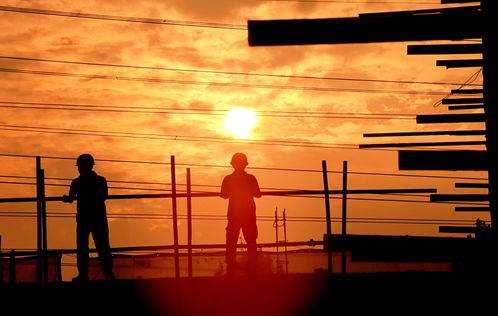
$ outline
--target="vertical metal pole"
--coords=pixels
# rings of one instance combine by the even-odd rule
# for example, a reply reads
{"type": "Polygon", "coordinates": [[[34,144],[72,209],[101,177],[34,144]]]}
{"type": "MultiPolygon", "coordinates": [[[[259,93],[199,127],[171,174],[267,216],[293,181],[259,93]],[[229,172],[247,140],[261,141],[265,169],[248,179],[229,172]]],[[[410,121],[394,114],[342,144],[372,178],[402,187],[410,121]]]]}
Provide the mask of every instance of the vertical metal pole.
{"type": "Polygon", "coordinates": [[[187,233],[188,255],[188,277],[192,277],[193,275],[192,258],[192,218],[191,195],[191,172],[190,168],[186,168],[187,194],[187,233]]]}
{"type": "Polygon", "coordinates": [[[43,240],[42,211],[42,190],[40,178],[41,172],[40,174],[41,166],[41,157],[37,155],[36,160],[36,181],[37,201],[36,206],[37,204],[37,254],[38,258],[37,263],[37,282],[42,282],[43,266],[42,254],[43,250],[43,240]]]}
{"type": "Polygon", "coordinates": [[[285,247],[284,245],[285,256],[286,274],[288,274],[288,262],[287,245],[287,241],[288,243],[287,237],[286,220],[286,211],[284,208],[283,213],[283,221],[284,237],[285,247]]]}
{"type": "MultiPolygon", "coordinates": [[[[348,162],[347,161],[343,161],[343,172],[342,195],[342,229],[341,234],[342,232],[343,247],[346,236],[347,232],[347,185],[348,162]]],[[[346,252],[345,248],[343,248],[341,258],[342,273],[347,273],[346,268],[346,252]]]]}
{"type": "Polygon", "coordinates": [[[62,281],[62,268],[61,270],[62,264],[62,255],[59,251],[56,256],[57,264],[56,262],[57,268],[57,281],[60,282],[62,281]]]}
{"type": "Polygon", "coordinates": [[[279,262],[279,255],[278,236],[278,209],[276,206],[275,213],[274,221],[275,231],[276,251],[276,272],[278,272],[279,262]]]}
{"type": "Polygon", "coordinates": [[[179,257],[178,236],[177,213],[176,187],[175,159],[175,158],[172,154],[171,159],[171,179],[172,201],[172,206],[173,228],[174,255],[175,277],[178,278],[180,277],[179,262],[179,257]]]}
{"type": "MultiPolygon", "coordinates": [[[[326,212],[326,237],[327,239],[331,238],[332,233],[331,220],[330,208],[329,191],[328,181],[327,164],[325,160],[322,160],[323,187],[324,187],[325,208],[326,212]]],[[[329,244],[327,250],[327,255],[328,273],[332,275],[332,251],[329,244]]]]}
{"type": "Polygon", "coordinates": [[[16,257],[15,250],[11,250],[10,256],[9,271],[9,282],[12,283],[16,283],[16,257]]]}
{"type": "Polygon", "coordinates": [[[45,176],[44,169],[40,169],[39,182],[40,180],[41,214],[42,240],[42,265],[43,269],[42,278],[43,282],[48,282],[48,249],[47,226],[46,206],[45,189],[45,180],[44,182],[45,176]]]}

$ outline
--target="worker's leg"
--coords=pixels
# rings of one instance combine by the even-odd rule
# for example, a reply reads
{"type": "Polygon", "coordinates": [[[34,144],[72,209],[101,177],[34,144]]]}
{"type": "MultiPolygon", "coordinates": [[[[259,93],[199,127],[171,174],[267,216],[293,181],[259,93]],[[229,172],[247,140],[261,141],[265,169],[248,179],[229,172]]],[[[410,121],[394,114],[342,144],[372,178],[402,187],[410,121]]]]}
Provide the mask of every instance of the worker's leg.
{"type": "Polygon", "coordinates": [[[242,227],[243,235],[244,233],[244,238],[247,244],[248,252],[248,269],[250,273],[256,273],[257,265],[257,246],[256,241],[258,234],[257,227],[255,221],[254,222],[248,223],[242,227]]]}
{"type": "Polygon", "coordinates": [[[83,219],[77,217],[76,241],[77,247],[77,265],[79,276],[74,280],[79,280],[84,281],[88,279],[88,267],[89,245],[88,247],[89,239],[90,229],[87,222],[83,219]]]}
{"type": "Polygon", "coordinates": [[[114,280],[114,275],[112,271],[113,264],[111,251],[109,239],[109,232],[107,220],[105,219],[99,219],[95,224],[92,231],[92,234],[96,248],[98,253],[101,266],[104,276],[106,280],[114,280]]]}
{"type": "Polygon", "coordinates": [[[229,220],[226,229],[226,255],[227,273],[229,274],[233,273],[235,268],[236,262],[236,254],[238,235],[239,237],[240,226],[233,221],[229,220]]]}

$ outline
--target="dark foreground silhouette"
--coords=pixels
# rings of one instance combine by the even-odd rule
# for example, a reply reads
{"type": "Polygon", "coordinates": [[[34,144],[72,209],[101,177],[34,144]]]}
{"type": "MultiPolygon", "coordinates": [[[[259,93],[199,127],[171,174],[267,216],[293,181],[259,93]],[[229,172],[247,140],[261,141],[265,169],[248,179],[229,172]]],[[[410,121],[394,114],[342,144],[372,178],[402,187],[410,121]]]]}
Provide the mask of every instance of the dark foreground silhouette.
{"type": "Polygon", "coordinates": [[[108,195],[107,180],[103,177],[98,175],[93,169],[95,163],[93,157],[88,154],[81,154],[77,160],[77,165],[80,176],[72,181],[68,196],[63,196],[63,201],[70,203],[77,199],[77,230],[76,234],[77,244],[77,266],[79,274],[73,281],[88,281],[89,236],[91,232],[98,253],[103,273],[106,280],[114,280],[115,278],[111,268],[113,264],[109,239],[109,232],[106,211],[105,201],[108,195]]]}
{"type": "Polygon", "coordinates": [[[83,283],[66,282],[46,283],[0,284],[0,293],[6,314],[27,315],[88,315],[195,316],[214,316],[227,315],[248,316],[379,315],[431,314],[442,315],[472,315],[476,313],[486,313],[493,310],[493,304],[485,304],[493,299],[496,292],[486,289],[496,280],[478,275],[460,275],[449,273],[406,272],[402,273],[387,273],[335,275],[329,278],[326,274],[275,275],[242,282],[224,277],[184,278],[103,281],[91,281],[83,283]]]}
{"type": "Polygon", "coordinates": [[[228,221],[226,229],[226,253],[227,275],[233,275],[237,269],[236,254],[237,241],[241,230],[247,245],[248,252],[247,269],[252,275],[256,272],[257,264],[257,251],[256,240],[258,236],[258,232],[256,222],[256,206],[253,198],[261,197],[259,185],[255,177],[245,171],[248,161],[246,155],[242,153],[235,153],[231,160],[231,164],[234,168],[234,172],[223,179],[221,190],[221,197],[229,200],[227,216],[228,221]]]}

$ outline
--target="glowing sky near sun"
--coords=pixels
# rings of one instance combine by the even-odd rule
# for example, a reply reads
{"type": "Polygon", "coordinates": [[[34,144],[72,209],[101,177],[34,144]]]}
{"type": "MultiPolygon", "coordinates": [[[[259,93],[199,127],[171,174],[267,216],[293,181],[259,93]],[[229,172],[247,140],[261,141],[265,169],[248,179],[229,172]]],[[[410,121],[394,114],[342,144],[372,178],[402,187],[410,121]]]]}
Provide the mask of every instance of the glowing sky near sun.
{"type": "Polygon", "coordinates": [[[249,137],[253,129],[257,123],[256,115],[252,110],[243,108],[232,108],[228,113],[226,117],[225,124],[225,129],[236,137],[244,139],[249,137]]]}

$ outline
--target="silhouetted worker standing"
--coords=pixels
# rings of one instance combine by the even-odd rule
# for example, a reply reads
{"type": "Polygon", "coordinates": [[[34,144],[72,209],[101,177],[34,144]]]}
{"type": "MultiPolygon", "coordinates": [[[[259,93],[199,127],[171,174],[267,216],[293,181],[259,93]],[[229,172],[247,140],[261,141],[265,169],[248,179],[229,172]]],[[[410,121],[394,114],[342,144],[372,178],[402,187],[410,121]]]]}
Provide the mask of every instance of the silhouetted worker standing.
{"type": "Polygon", "coordinates": [[[223,180],[221,190],[221,198],[229,199],[227,216],[228,222],[226,229],[226,254],[227,272],[229,275],[233,274],[236,263],[236,254],[237,242],[240,230],[242,230],[248,249],[248,263],[249,271],[255,272],[257,261],[257,254],[256,241],[258,234],[256,222],[256,207],[253,197],[261,197],[260,189],[256,179],[253,175],[246,173],[245,169],[248,164],[246,155],[242,153],[235,153],[231,160],[231,164],[235,170],[232,174],[226,176],[223,180]]]}
{"type": "Polygon", "coordinates": [[[77,160],[77,165],[80,176],[72,181],[69,192],[69,196],[63,196],[63,202],[71,203],[77,199],[77,230],[76,234],[77,244],[77,266],[79,274],[73,281],[84,281],[88,280],[89,242],[89,236],[91,232],[98,253],[102,270],[106,280],[112,280],[115,278],[112,270],[113,263],[110,248],[108,224],[107,222],[105,201],[108,195],[107,180],[103,177],[98,175],[92,170],[95,163],[93,157],[89,154],[81,154],[77,160]]]}

